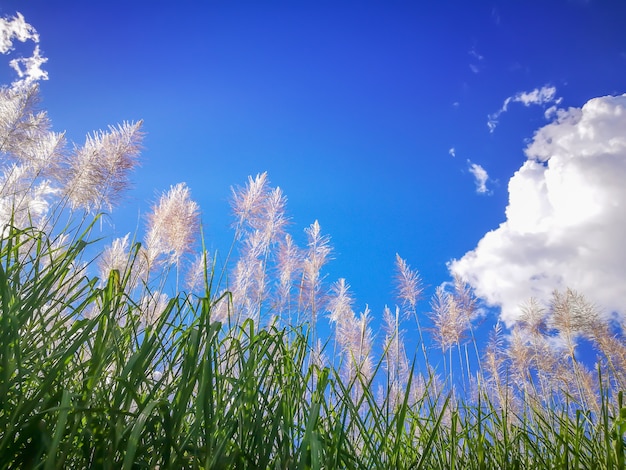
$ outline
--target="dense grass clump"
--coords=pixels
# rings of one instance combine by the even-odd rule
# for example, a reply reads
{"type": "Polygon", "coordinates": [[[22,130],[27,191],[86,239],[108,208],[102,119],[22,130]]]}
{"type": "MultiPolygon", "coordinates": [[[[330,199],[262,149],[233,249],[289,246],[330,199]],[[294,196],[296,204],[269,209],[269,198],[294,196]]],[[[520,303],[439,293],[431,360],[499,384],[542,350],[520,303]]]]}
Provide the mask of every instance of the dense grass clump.
{"type": "Polygon", "coordinates": [[[506,331],[498,324],[484,348],[474,338],[475,323],[481,314],[476,299],[461,278],[437,289],[427,311],[421,309],[422,286],[418,273],[397,255],[397,305],[382,312],[382,332],[374,334],[369,309],[356,315],[348,283],[342,278],[329,285],[322,271],[332,252],[317,220],[305,230],[306,244],[301,249],[286,231],[285,197],[262,173],[232,192],[235,232],[231,249],[221,264],[203,248],[199,249],[200,211],[185,184],[173,185],[152,208],[143,235],[108,240],[103,213],[118,204],[140,153],[142,123],[129,123],[88,136],[84,144],[68,150],[64,135],[52,132],[45,112],[37,110],[37,85],[20,84],[0,90],[0,468],[21,468],[364,468],[482,469],[495,468],[624,468],[626,357],[622,320],[601,314],[576,291],[556,292],[549,306],[532,301],[522,308],[521,320],[506,331]],[[591,369],[576,354],[581,338],[596,350],[597,362],[591,369]],[[403,336],[409,323],[418,338],[416,353],[409,353],[403,336]]]}

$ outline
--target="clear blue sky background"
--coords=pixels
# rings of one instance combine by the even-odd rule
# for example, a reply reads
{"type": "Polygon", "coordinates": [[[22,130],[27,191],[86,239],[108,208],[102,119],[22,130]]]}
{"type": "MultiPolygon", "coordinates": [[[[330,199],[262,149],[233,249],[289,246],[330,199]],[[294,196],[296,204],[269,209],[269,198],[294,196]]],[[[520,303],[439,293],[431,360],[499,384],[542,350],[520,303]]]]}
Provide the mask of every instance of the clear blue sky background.
{"type": "MultiPolygon", "coordinates": [[[[116,217],[117,236],[134,230],[138,213],[145,213],[160,191],[184,180],[201,206],[209,248],[225,250],[230,239],[229,187],[245,183],[247,176],[268,170],[271,182],[285,191],[295,234],[317,219],[332,239],[335,259],[328,268],[329,282],[344,276],[352,286],[360,311],[367,302],[377,316],[385,304],[392,304],[394,261],[396,251],[422,273],[430,295],[437,285],[450,279],[447,263],[473,250],[484,235],[506,220],[509,180],[526,160],[524,150],[537,130],[551,122],[543,115],[550,106],[581,108],[590,98],[626,93],[626,2],[592,0],[388,2],[307,1],[283,2],[169,1],[88,1],[4,0],[0,5],[1,17],[19,12],[37,29],[50,80],[42,83],[43,107],[49,111],[55,130],[67,130],[69,138],[81,143],[86,133],[126,120],[144,120],[147,134],[142,168],[135,174],[135,188],[116,217]],[[554,88],[554,98],[525,106],[519,93],[554,88]],[[479,165],[489,174],[485,192],[479,193],[470,165],[479,165]],[[511,96],[507,110],[498,115],[498,126],[492,133],[486,124],[511,96]]],[[[4,84],[15,78],[7,66],[0,71],[4,84]]]]}

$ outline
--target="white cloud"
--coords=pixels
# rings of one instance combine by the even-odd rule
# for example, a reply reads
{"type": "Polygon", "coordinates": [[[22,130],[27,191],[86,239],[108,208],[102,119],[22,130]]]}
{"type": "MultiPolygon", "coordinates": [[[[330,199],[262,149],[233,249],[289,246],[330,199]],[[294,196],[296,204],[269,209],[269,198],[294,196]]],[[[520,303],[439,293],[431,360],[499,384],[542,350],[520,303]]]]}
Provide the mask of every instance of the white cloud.
{"type": "Polygon", "coordinates": [[[17,16],[12,18],[0,18],[0,53],[5,54],[9,52],[13,49],[13,39],[16,39],[22,42],[26,42],[28,40],[32,40],[37,44],[39,41],[39,37],[35,29],[30,24],[26,23],[23,16],[17,12],[17,16]]]}
{"type": "Polygon", "coordinates": [[[556,88],[552,86],[544,86],[541,88],[536,88],[529,92],[523,91],[516,94],[505,99],[501,108],[494,113],[488,116],[488,125],[490,132],[494,131],[498,124],[500,115],[508,110],[508,106],[512,103],[521,103],[527,107],[531,105],[558,104],[561,102],[561,98],[556,98],[556,88]]]}
{"type": "Polygon", "coordinates": [[[14,59],[9,62],[10,66],[17,72],[19,77],[26,83],[38,80],[48,80],[48,73],[40,68],[48,59],[40,56],[39,46],[36,46],[33,53],[33,56],[29,58],[24,58],[14,59]]]}
{"type": "Polygon", "coordinates": [[[451,147],[448,152],[450,156],[455,157],[456,157],[456,151],[454,147],[451,147]]]}
{"type": "MultiPolygon", "coordinates": [[[[551,103],[556,101],[556,88],[545,86],[540,89],[535,89],[530,92],[521,92],[512,97],[507,98],[508,102],[520,102],[527,106],[534,104],[540,105],[546,103],[551,103]]],[[[505,106],[503,110],[507,110],[505,106]]],[[[509,104],[506,101],[505,104],[509,104]]]]}
{"type": "Polygon", "coordinates": [[[506,221],[482,238],[475,249],[449,264],[450,271],[465,278],[488,304],[501,307],[503,320],[510,324],[518,318],[520,305],[532,297],[546,302],[554,289],[572,288],[582,293],[607,313],[616,312],[626,315],[626,251],[623,246],[626,235],[626,102],[626,95],[591,99],[583,107],[555,110],[556,120],[538,130],[525,152],[528,159],[509,181],[509,203],[506,209],[506,221]]]}
{"type": "MultiPolygon", "coordinates": [[[[0,53],[7,54],[13,50],[13,41],[17,40],[21,42],[25,42],[31,39],[35,44],[39,43],[39,36],[34,27],[27,23],[21,14],[17,13],[16,17],[8,18],[0,18],[0,53]]],[[[47,58],[41,56],[39,46],[36,45],[32,56],[28,58],[19,58],[11,60],[9,64],[17,73],[20,79],[13,84],[16,85],[26,85],[38,80],[48,80],[47,72],[41,69],[42,65],[47,62],[47,58]]]]}
{"type": "Polygon", "coordinates": [[[488,188],[487,190],[486,184],[489,178],[487,171],[480,165],[467,160],[469,167],[469,171],[474,177],[476,188],[477,193],[482,194],[488,193],[488,188]]]}

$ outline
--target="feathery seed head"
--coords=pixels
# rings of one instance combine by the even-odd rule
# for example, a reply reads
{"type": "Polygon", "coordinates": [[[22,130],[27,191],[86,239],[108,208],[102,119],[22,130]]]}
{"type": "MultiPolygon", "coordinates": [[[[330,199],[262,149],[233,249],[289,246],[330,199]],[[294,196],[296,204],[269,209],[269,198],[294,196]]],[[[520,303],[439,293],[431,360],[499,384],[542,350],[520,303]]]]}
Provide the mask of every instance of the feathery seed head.
{"type": "Polygon", "coordinates": [[[253,259],[263,258],[268,248],[267,240],[263,232],[259,230],[255,230],[251,232],[249,232],[243,241],[243,245],[242,258],[253,259]]]}
{"type": "Polygon", "coordinates": [[[236,262],[232,278],[233,278],[231,289],[234,304],[238,305],[240,300],[242,301],[247,298],[249,289],[250,289],[253,281],[253,277],[254,267],[252,262],[248,258],[244,257],[236,262]]]}
{"type": "Polygon", "coordinates": [[[61,167],[61,163],[66,157],[65,152],[66,142],[64,133],[45,132],[36,139],[31,146],[24,146],[21,158],[24,163],[29,165],[35,175],[56,178],[63,178],[63,171],[61,167]]]}
{"type": "Polygon", "coordinates": [[[286,234],[283,241],[278,245],[277,262],[277,266],[279,278],[278,280],[277,295],[278,309],[282,310],[289,305],[291,292],[295,278],[301,270],[302,257],[300,251],[293,241],[291,235],[286,234]]]}
{"type": "Polygon", "coordinates": [[[257,217],[262,213],[265,206],[265,200],[267,193],[267,172],[257,175],[254,179],[249,175],[248,182],[244,188],[231,188],[232,194],[231,205],[237,220],[237,224],[240,228],[244,223],[257,217]]]}
{"type": "Polygon", "coordinates": [[[88,135],[84,146],[76,149],[69,165],[65,191],[73,208],[82,208],[89,211],[106,208],[110,210],[120,201],[123,192],[129,187],[129,174],[138,164],[138,159],[143,135],[141,131],[142,121],[135,123],[126,123],[116,128],[110,127],[108,132],[99,132],[92,136],[88,135]]]}
{"type": "Polygon", "coordinates": [[[253,179],[249,176],[249,182],[245,188],[232,189],[233,195],[231,202],[236,219],[236,238],[243,238],[256,237],[255,242],[259,250],[259,256],[266,256],[268,250],[284,233],[284,229],[287,223],[285,212],[286,199],[280,188],[269,188],[266,172],[253,179]]]}
{"type": "Polygon", "coordinates": [[[277,259],[277,264],[279,272],[279,281],[281,286],[290,286],[294,275],[301,267],[301,252],[295,244],[291,235],[290,234],[286,234],[283,242],[279,244],[277,259]]]}
{"type": "Polygon", "coordinates": [[[344,278],[340,278],[331,288],[331,295],[327,305],[329,321],[333,323],[341,324],[351,322],[354,318],[354,313],[352,309],[353,299],[349,291],[350,287],[344,278]]]}
{"type": "Polygon", "coordinates": [[[223,323],[227,323],[231,316],[232,308],[232,303],[229,296],[224,293],[226,292],[221,292],[221,295],[217,297],[220,299],[216,304],[214,304],[211,310],[211,320],[223,323]]]}
{"type": "Polygon", "coordinates": [[[36,112],[36,108],[39,101],[38,95],[39,91],[35,84],[27,87],[14,88],[0,87],[0,159],[8,163],[16,163],[29,169],[34,178],[45,176],[55,178],[60,177],[60,165],[65,153],[65,134],[50,132],[51,124],[46,112],[36,112]]]}
{"type": "Polygon", "coordinates": [[[403,332],[400,328],[400,309],[396,306],[395,313],[392,313],[388,306],[385,306],[383,314],[383,328],[386,335],[384,344],[385,356],[384,366],[388,375],[388,381],[392,387],[390,391],[390,401],[396,406],[401,395],[402,387],[408,377],[409,371],[408,361],[404,344],[403,332]]]}
{"type": "Polygon", "coordinates": [[[486,367],[493,381],[499,382],[499,378],[500,378],[504,361],[504,354],[502,334],[502,324],[498,321],[490,333],[485,353],[485,357],[486,367]]]}
{"type": "Polygon", "coordinates": [[[546,311],[535,298],[530,298],[521,308],[521,314],[518,321],[521,326],[530,333],[537,336],[542,335],[546,330],[546,319],[547,313],[546,311]]]}
{"type": "Polygon", "coordinates": [[[104,280],[108,278],[110,272],[116,270],[123,276],[129,260],[128,245],[129,247],[129,234],[128,234],[121,238],[117,238],[108,246],[104,249],[98,263],[100,278],[104,280]]]}
{"type": "Polygon", "coordinates": [[[30,141],[30,137],[34,131],[33,126],[34,123],[42,123],[41,119],[38,120],[34,118],[35,109],[39,101],[39,90],[38,85],[34,84],[26,88],[4,87],[0,87],[0,152],[7,154],[19,155],[21,146],[30,141]]]}
{"type": "Polygon", "coordinates": [[[393,314],[389,307],[385,305],[383,312],[383,330],[385,333],[385,347],[387,350],[386,354],[389,359],[396,363],[399,360],[400,350],[404,350],[403,339],[403,335],[404,331],[400,329],[401,318],[400,317],[400,309],[397,305],[393,314]]]}
{"type": "Polygon", "coordinates": [[[550,305],[550,324],[559,331],[567,335],[575,335],[591,331],[595,325],[600,321],[598,313],[594,306],[587,301],[584,296],[573,290],[568,288],[564,294],[554,291],[550,305]]]}
{"type": "Polygon", "coordinates": [[[469,285],[459,276],[455,274],[454,279],[454,299],[462,314],[467,318],[468,322],[474,318],[477,310],[477,302],[469,285]]]}
{"type": "Polygon", "coordinates": [[[321,235],[321,228],[317,220],[305,230],[308,240],[308,251],[304,261],[305,278],[312,284],[316,283],[319,278],[321,269],[329,259],[331,251],[330,244],[330,238],[326,235],[321,235]]]}
{"type": "Polygon", "coordinates": [[[469,324],[469,318],[465,313],[453,295],[444,291],[443,285],[437,288],[431,304],[432,311],[429,315],[434,325],[434,336],[442,351],[446,352],[454,345],[460,343],[469,324]]]}
{"type": "Polygon", "coordinates": [[[207,250],[203,250],[200,254],[197,255],[187,273],[186,280],[186,286],[189,291],[193,291],[197,289],[204,289],[205,273],[210,280],[210,272],[211,266],[207,250]]]}
{"type": "Polygon", "coordinates": [[[287,219],[285,215],[286,198],[281,189],[278,187],[271,190],[265,199],[264,218],[265,219],[260,225],[268,246],[273,243],[276,239],[284,234],[284,230],[287,223],[287,219]]]}
{"type": "Polygon", "coordinates": [[[169,300],[168,296],[163,293],[147,293],[141,300],[139,304],[140,314],[140,320],[145,327],[152,326],[156,323],[166,310],[169,300]]]}
{"type": "Polygon", "coordinates": [[[21,228],[32,225],[41,228],[40,224],[45,224],[45,218],[48,212],[51,197],[58,194],[58,190],[47,180],[34,181],[31,171],[25,166],[13,164],[0,175],[0,230],[10,223],[21,228]]]}
{"type": "Polygon", "coordinates": [[[315,321],[320,303],[323,299],[318,297],[320,292],[322,283],[321,270],[330,257],[331,250],[329,242],[329,237],[321,234],[321,228],[317,219],[312,225],[305,229],[308,240],[308,248],[303,261],[303,296],[305,300],[305,306],[310,309],[312,320],[315,321]]]}
{"type": "Polygon", "coordinates": [[[395,314],[392,314],[391,310],[386,304],[383,311],[383,326],[385,333],[389,337],[393,337],[395,336],[399,326],[399,320],[398,316],[399,310],[396,306],[396,310],[395,314]]]}
{"type": "Polygon", "coordinates": [[[397,272],[396,277],[396,286],[398,298],[405,304],[409,304],[412,309],[414,309],[417,302],[421,297],[423,290],[421,279],[418,272],[411,269],[404,259],[401,258],[399,254],[396,254],[396,268],[397,272]]]}
{"type": "Polygon", "coordinates": [[[370,327],[371,317],[371,312],[367,304],[365,310],[359,315],[359,337],[358,360],[360,371],[367,379],[371,379],[373,372],[372,351],[373,339],[374,339],[372,331],[370,327]]]}
{"type": "Polygon", "coordinates": [[[171,262],[178,264],[182,255],[193,250],[193,244],[199,229],[199,205],[191,199],[190,191],[184,182],[172,187],[168,192],[162,195],[157,205],[153,206],[152,212],[148,217],[148,228],[146,238],[146,245],[148,253],[148,258],[151,264],[159,256],[163,254],[169,256],[171,262]]]}
{"type": "Polygon", "coordinates": [[[370,325],[370,311],[367,305],[365,309],[357,319],[352,312],[352,318],[348,321],[344,321],[336,324],[336,337],[345,357],[345,378],[348,382],[355,377],[357,373],[361,374],[367,381],[371,378],[373,371],[373,367],[371,355],[373,341],[373,337],[370,325]]]}

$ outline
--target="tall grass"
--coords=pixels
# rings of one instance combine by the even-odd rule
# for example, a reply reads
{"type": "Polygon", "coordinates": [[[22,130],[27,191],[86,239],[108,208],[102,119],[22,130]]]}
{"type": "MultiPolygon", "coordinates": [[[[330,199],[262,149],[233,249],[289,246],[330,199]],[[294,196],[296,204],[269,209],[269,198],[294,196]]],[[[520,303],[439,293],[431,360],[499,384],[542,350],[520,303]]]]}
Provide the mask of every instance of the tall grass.
{"type": "Polygon", "coordinates": [[[525,308],[520,322],[507,331],[498,324],[482,353],[473,333],[478,315],[477,301],[460,278],[451,289],[438,288],[427,312],[420,309],[422,290],[419,275],[398,255],[398,306],[383,313],[383,341],[376,341],[369,311],[355,313],[349,287],[343,278],[328,286],[322,270],[332,254],[329,242],[317,221],[306,229],[306,246],[300,249],[286,231],[285,198],[280,189],[271,187],[265,174],[250,179],[245,186],[233,189],[232,205],[235,221],[233,245],[222,266],[199,243],[200,212],[185,184],[173,186],[153,207],[144,236],[104,240],[102,210],[112,211],[120,199],[139,155],[142,123],[129,123],[88,137],[84,145],[68,150],[62,134],[51,133],[46,115],[37,108],[37,87],[2,87],[0,91],[0,154],[3,172],[0,187],[0,468],[421,468],[425,469],[548,468],[624,468],[626,349],[621,321],[601,315],[576,291],[557,292],[546,308],[531,300],[525,308]],[[594,348],[599,359],[591,370],[576,356],[581,337],[594,348]],[[419,340],[415,354],[406,350],[405,328],[417,329],[419,340]],[[440,351],[444,370],[432,365],[440,351]],[[328,321],[330,337],[317,327],[328,321]]]}

